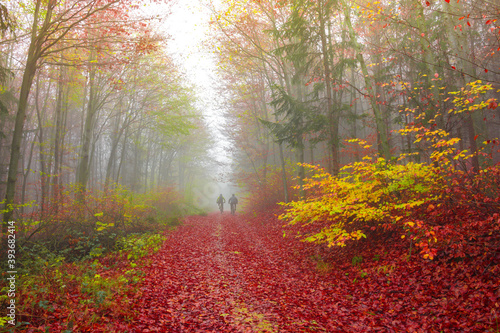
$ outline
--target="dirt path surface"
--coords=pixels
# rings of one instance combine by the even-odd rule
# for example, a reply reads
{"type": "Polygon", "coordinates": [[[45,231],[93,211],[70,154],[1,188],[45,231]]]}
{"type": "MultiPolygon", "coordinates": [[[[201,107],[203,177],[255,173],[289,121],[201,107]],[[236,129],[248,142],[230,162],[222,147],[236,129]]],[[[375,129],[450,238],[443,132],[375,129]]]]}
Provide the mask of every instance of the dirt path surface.
{"type": "Polygon", "coordinates": [[[316,251],[320,248],[298,241],[293,235],[298,229],[285,229],[288,237],[284,237],[282,225],[272,211],[254,217],[213,214],[205,217],[197,216],[188,217],[183,225],[170,234],[163,248],[151,258],[141,290],[134,298],[134,313],[127,323],[121,322],[120,332],[346,332],[491,332],[495,318],[488,310],[498,305],[494,292],[498,289],[498,280],[487,274],[464,274],[466,266],[423,261],[417,257],[408,261],[407,250],[383,242],[359,244],[348,252],[316,251]],[[465,277],[474,290],[459,283],[465,277]]]}
{"type": "Polygon", "coordinates": [[[341,297],[334,285],[319,280],[310,261],[302,261],[292,257],[297,255],[283,240],[282,235],[266,230],[266,225],[253,223],[236,216],[215,214],[207,217],[189,217],[179,229],[169,237],[165,247],[157,254],[154,262],[151,266],[141,300],[139,320],[134,329],[140,331],[197,332],[211,331],[218,332],[246,332],[350,331],[356,331],[355,324],[348,318],[356,315],[356,311],[346,309],[338,306],[335,297],[341,297]],[[337,320],[339,314],[344,314],[344,320],[352,323],[347,326],[337,320]]]}

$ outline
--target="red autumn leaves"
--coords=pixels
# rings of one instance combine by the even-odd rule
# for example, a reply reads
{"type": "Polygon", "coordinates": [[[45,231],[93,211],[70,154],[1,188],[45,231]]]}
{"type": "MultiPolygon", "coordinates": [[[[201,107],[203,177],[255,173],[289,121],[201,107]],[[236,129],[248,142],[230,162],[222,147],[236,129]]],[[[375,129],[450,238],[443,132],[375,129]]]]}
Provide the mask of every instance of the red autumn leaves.
{"type": "MultiPolygon", "coordinates": [[[[282,223],[275,218],[279,211],[261,211],[255,216],[232,216],[228,214],[188,217],[182,226],[170,233],[162,249],[147,259],[141,270],[144,281],[130,295],[115,295],[116,307],[104,314],[91,307],[79,305],[78,294],[67,294],[75,305],[71,311],[58,308],[49,313],[53,321],[48,324],[52,332],[59,332],[68,327],[67,319],[70,312],[87,309],[80,315],[95,321],[75,322],[80,332],[373,332],[382,331],[411,332],[483,332],[495,328],[499,307],[498,283],[500,253],[486,250],[486,244],[495,244],[495,240],[481,240],[475,252],[468,252],[474,259],[452,257],[430,261],[411,253],[407,243],[379,230],[354,246],[333,249],[301,242],[293,236],[302,230],[297,226],[283,228],[282,223]]],[[[101,271],[102,278],[121,272],[119,267],[101,271]]],[[[429,206],[426,212],[435,217],[443,212],[429,206]]],[[[467,251],[468,244],[464,243],[459,251],[467,251]]],[[[103,265],[112,264],[104,260],[103,265]]]]}
{"type": "MultiPolygon", "coordinates": [[[[135,306],[140,312],[130,329],[136,332],[161,330],[172,332],[203,331],[234,332],[369,332],[378,330],[442,332],[468,331],[477,332],[493,327],[498,304],[497,287],[498,259],[488,268],[484,261],[468,264],[457,261],[424,260],[415,255],[408,261],[408,248],[400,243],[375,241],[362,242],[355,247],[333,250],[299,242],[293,237],[283,237],[283,228],[271,210],[251,218],[214,215],[206,217],[190,217],[182,227],[171,235],[163,250],[157,254],[148,270],[145,284],[135,306]]],[[[285,234],[296,234],[300,227],[285,230],[285,234]]]]}

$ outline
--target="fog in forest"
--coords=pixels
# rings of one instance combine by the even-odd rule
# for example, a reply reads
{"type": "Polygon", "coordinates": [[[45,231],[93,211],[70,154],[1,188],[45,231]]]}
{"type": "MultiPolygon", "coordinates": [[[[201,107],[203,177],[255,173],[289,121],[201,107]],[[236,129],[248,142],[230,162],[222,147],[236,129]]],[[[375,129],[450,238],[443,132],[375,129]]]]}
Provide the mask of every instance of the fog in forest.
{"type": "MultiPolygon", "coordinates": [[[[16,308],[23,324],[54,331],[90,331],[113,316],[115,331],[133,331],[134,314],[150,322],[168,315],[145,312],[167,308],[180,299],[178,309],[167,316],[179,316],[175,331],[224,327],[230,331],[282,331],[280,326],[327,331],[362,331],[360,327],[402,331],[402,327],[435,331],[498,331],[498,249],[500,174],[500,4],[498,0],[108,0],[0,0],[0,213],[3,220],[0,257],[3,279],[0,288],[15,296],[0,295],[1,308],[16,303],[15,292],[24,293],[16,308]],[[138,286],[161,296],[180,290],[161,306],[138,286]],[[217,212],[216,198],[221,194],[226,198],[225,213],[217,212]],[[234,193],[238,199],[237,211],[229,212],[228,200],[234,193]],[[206,282],[191,288],[200,294],[189,294],[186,286],[199,279],[206,282]],[[319,304],[322,318],[304,313],[319,304]],[[124,306],[147,299],[133,313],[124,306]],[[50,308],[46,297],[66,304],[50,308]],[[161,253],[162,259],[143,259],[151,253],[161,253]],[[16,285],[16,273],[27,280],[16,285]],[[170,284],[157,283],[169,274],[170,284]],[[308,282],[292,296],[296,285],[308,282]],[[279,302],[267,302],[272,292],[279,302]],[[332,322],[337,317],[354,323],[332,322]],[[74,294],[88,298],[74,302],[74,294]],[[116,306],[115,292],[124,308],[116,306]],[[197,301],[185,307],[185,299],[197,301]]],[[[0,314],[0,327],[10,319],[0,314]]],[[[8,314],[15,317],[15,305],[8,314]]]]}

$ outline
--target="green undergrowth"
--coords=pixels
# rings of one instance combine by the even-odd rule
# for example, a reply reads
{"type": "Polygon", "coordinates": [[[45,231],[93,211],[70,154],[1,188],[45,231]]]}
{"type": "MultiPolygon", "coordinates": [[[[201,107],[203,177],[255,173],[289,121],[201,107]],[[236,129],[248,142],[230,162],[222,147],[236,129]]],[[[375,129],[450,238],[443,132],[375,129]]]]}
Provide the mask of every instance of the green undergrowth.
{"type": "MultiPolygon", "coordinates": [[[[130,297],[137,297],[137,287],[143,279],[144,274],[141,268],[147,261],[147,255],[159,250],[165,239],[165,233],[181,224],[184,216],[204,213],[188,203],[174,189],[166,188],[139,194],[118,186],[102,190],[86,191],[83,196],[77,185],[58,189],[56,196],[44,205],[33,204],[28,207],[9,207],[16,211],[15,232],[16,247],[15,251],[16,287],[16,297],[8,296],[6,273],[1,274],[0,287],[0,307],[5,309],[13,297],[16,302],[16,323],[22,327],[45,327],[50,323],[50,330],[74,332],[94,330],[93,325],[107,325],[101,322],[97,324],[101,317],[120,317],[120,321],[126,321],[133,313],[130,297]],[[55,328],[54,323],[60,322],[68,323],[67,327],[55,328]]],[[[7,260],[2,260],[0,266],[2,272],[7,272],[7,260]]],[[[0,328],[5,322],[1,319],[5,312],[0,314],[0,328]]],[[[8,322],[6,329],[13,329],[8,322]]]]}
{"type": "MultiPolygon", "coordinates": [[[[16,267],[18,271],[33,273],[45,268],[42,262],[62,260],[66,262],[93,260],[113,251],[117,248],[118,244],[132,234],[157,233],[180,224],[184,216],[202,213],[199,209],[187,203],[175,190],[168,188],[140,194],[118,186],[104,190],[85,191],[84,200],[77,185],[57,190],[57,196],[43,205],[33,203],[30,207],[10,207],[16,211],[15,227],[16,233],[16,267]]],[[[0,265],[5,265],[6,261],[2,260],[0,265]]]]}
{"type": "MultiPolygon", "coordinates": [[[[145,233],[143,234],[131,234],[118,240],[114,250],[106,255],[97,256],[93,259],[70,262],[66,262],[62,256],[37,257],[32,259],[31,265],[33,269],[24,269],[22,273],[18,275],[16,297],[16,326],[12,326],[0,318],[0,332],[14,332],[26,330],[33,327],[42,328],[53,322],[64,318],[66,332],[76,332],[84,325],[90,325],[100,320],[104,317],[119,317],[126,322],[131,319],[133,312],[131,306],[133,297],[137,297],[139,291],[138,287],[146,274],[143,267],[148,263],[148,256],[158,251],[166,239],[166,235],[157,233],[145,233]]],[[[2,287],[0,298],[0,306],[5,309],[9,301],[6,285],[2,287]]]]}

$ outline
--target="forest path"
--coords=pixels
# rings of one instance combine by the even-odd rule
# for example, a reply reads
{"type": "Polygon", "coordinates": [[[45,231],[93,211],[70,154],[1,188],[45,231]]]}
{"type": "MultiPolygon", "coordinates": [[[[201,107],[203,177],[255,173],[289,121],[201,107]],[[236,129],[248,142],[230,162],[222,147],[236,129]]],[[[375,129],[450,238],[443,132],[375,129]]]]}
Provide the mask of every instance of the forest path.
{"type": "Polygon", "coordinates": [[[331,282],[323,281],[315,271],[311,260],[297,260],[298,252],[290,247],[279,232],[257,218],[250,221],[246,218],[225,213],[190,217],[175,231],[171,233],[164,247],[153,258],[136,308],[140,313],[132,328],[137,331],[200,332],[277,332],[356,331],[355,311],[337,305],[346,302],[345,291],[338,290],[331,282]],[[338,322],[339,317],[349,323],[347,327],[338,322]]]}

